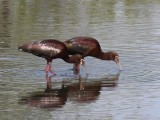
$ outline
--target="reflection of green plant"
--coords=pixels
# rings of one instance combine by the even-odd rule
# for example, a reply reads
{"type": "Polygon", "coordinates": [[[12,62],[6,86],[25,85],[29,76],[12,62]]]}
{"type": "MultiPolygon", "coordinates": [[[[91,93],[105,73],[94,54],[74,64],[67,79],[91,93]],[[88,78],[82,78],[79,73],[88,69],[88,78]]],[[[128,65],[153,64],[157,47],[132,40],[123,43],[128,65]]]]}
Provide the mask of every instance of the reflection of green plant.
{"type": "Polygon", "coordinates": [[[125,0],[124,5],[125,3],[125,15],[129,22],[135,22],[137,18],[141,17],[140,18],[144,17],[147,18],[147,17],[150,13],[150,9],[146,8],[146,5],[151,5],[149,4],[153,2],[149,0],[125,0]],[[145,9],[142,9],[143,8],[145,9]]]}
{"type": "Polygon", "coordinates": [[[103,1],[103,2],[102,4],[99,0],[99,3],[91,2],[88,7],[88,11],[87,12],[90,17],[90,21],[91,23],[95,22],[98,23],[103,23],[107,21],[113,21],[115,16],[114,7],[116,3],[116,1],[114,0],[110,1],[103,1]]]}
{"type": "MultiPolygon", "coordinates": [[[[100,26],[104,26],[108,22],[121,21],[125,21],[127,18],[127,22],[135,22],[137,18],[149,16],[152,11],[145,6],[151,5],[153,1],[147,0],[126,0],[117,2],[116,0],[104,0],[94,1],[90,0],[82,1],[77,0],[75,1],[61,1],[57,0],[51,1],[45,1],[35,0],[31,1],[23,0],[18,0],[16,1],[9,1],[8,8],[10,13],[7,15],[11,23],[9,27],[13,38],[19,40],[25,40],[40,39],[52,37],[57,36],[61,36],[65,34],[67,37],[77,35],[76,31],[81,32],[77,34],[83,33],[87,35],[91,27],[91,30],[95,25],[100,26]]],[[[7,14],[2,14],[5,15],[7,14]]]]}

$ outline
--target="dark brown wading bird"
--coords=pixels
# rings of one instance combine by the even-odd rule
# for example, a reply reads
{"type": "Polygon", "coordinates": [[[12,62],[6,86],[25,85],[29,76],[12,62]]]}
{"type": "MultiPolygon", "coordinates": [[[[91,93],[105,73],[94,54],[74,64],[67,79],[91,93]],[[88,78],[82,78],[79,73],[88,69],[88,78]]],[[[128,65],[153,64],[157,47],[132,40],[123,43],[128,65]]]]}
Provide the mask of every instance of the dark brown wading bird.
{"type": "Polygon", "coordinates": [[[89,56],[90,56],[103,60],[110,60],[115,61],[119,68],[119,70],[122,70],[120,62],[118,53],[114,52],[115,51],[104,52],[102,51],[99,43],[96,39],[90,37],[86,37],[80,36],[79,37],[75,37],[71,39],[67,40],[64,42],[68,49],[68,53],[71,55],[79,54],[82,55],[82,58],[89,56]]]}
{"type": "Polygon", "coordinates": [[[80,64],[81,59],[82,59],[81,55],[74,55],[70,57],[67,52],[67,48],[64,43],[54,39],[47,39],[45,40],[32,42],[24,44],[19,46],[18,49],[25,52],[31,53],[39,57],[45,58],[47,61],[46,69],[45,70],[47,75],[49,71],[50,72],[54,75],[55,75],[55,72],[53,71],[51,67],[51,63],[53,59],[60,58],[64,60],[65,62],[70,63],[74,63],[77,67],[75,71],[77,73],[79,73],[79,68],[78,68],[80,64]]]}

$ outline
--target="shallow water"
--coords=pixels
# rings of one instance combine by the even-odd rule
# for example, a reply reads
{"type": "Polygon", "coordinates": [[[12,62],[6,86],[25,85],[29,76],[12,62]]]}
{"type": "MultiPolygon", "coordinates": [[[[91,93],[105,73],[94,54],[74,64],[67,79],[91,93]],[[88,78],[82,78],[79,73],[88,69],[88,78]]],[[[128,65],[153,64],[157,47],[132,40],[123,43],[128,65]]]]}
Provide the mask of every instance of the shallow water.
{"type": "Polygon", "coordinates": [[[159,43],[160,33],[160,0],[137,0],[133,1],[127,0],[112,0],[108,1],[104,0],[77,0],[59,0],[51,1],[47,0],[31,1],[27,0],[23,1],[0,0],[0,79],[0,118],[3,120],[58,120],[62,120],[66,119],[75,120],[141,120],[160,120],[159,110],[160,102],[160,96],[159,92],[160,86],[160,69],[158,65],[160,61],[160,47],[159,43]],[[96,38],[100,43],[103,51],[113,50],[119,53],[121,59],[121,63],[123,67],[123,71],[119,72],[115,63],[110,61],[104,61],[89,57],[85,58],[86,66],[81,68],[81,75],[74,75],[71,69],[72,65],[66,63],[60,59],[54,60],[52,64],[58,76],[46,77],[44,70],[46,63],[44,59],[36,57],[31,54],[24,53],[17,50],[17,46],[26,42],[36,40],[40,40],[48,38],[54,38],[62,41],[76,36],[90,36],[96,38]],[[46,79],[51,80],[51,83],[46,84],[46,79]]]}

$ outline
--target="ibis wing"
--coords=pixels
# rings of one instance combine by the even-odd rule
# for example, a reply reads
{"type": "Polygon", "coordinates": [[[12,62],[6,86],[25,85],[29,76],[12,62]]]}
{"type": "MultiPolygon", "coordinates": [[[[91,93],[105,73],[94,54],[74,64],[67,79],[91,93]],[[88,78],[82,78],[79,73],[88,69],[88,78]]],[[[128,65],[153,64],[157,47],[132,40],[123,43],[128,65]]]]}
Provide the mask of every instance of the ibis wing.
{"type": "Polygon", "coordinates": [[[61,44],[62,43],[56,40],[44,40],[39,42],[34,42],[31,49],[31,53],[37,56],[47,58],[45,57],[55,58],[59,57],[59,56],[62,52],[64,48],[65,50],[63,43],[61,44]]]}

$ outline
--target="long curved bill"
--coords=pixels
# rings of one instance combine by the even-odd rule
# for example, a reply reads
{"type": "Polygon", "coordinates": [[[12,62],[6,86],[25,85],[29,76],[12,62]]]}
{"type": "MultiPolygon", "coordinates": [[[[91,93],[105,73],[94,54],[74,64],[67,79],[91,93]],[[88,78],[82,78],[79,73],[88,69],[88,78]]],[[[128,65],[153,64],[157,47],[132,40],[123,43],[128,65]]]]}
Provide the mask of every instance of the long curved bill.
{"type": "Polygon", "coordinates": [[[117,64],[120,71],[122,70],[122,67],[120,63],[119,56],[116,56],[115,59],[116,64],[117,64]]]}
{"type": "Polygon", "coordinates": [[[117,62],[118,67],[120,71],[122,70],[122,66],[121,66],[120,62],[117,62]]]}

